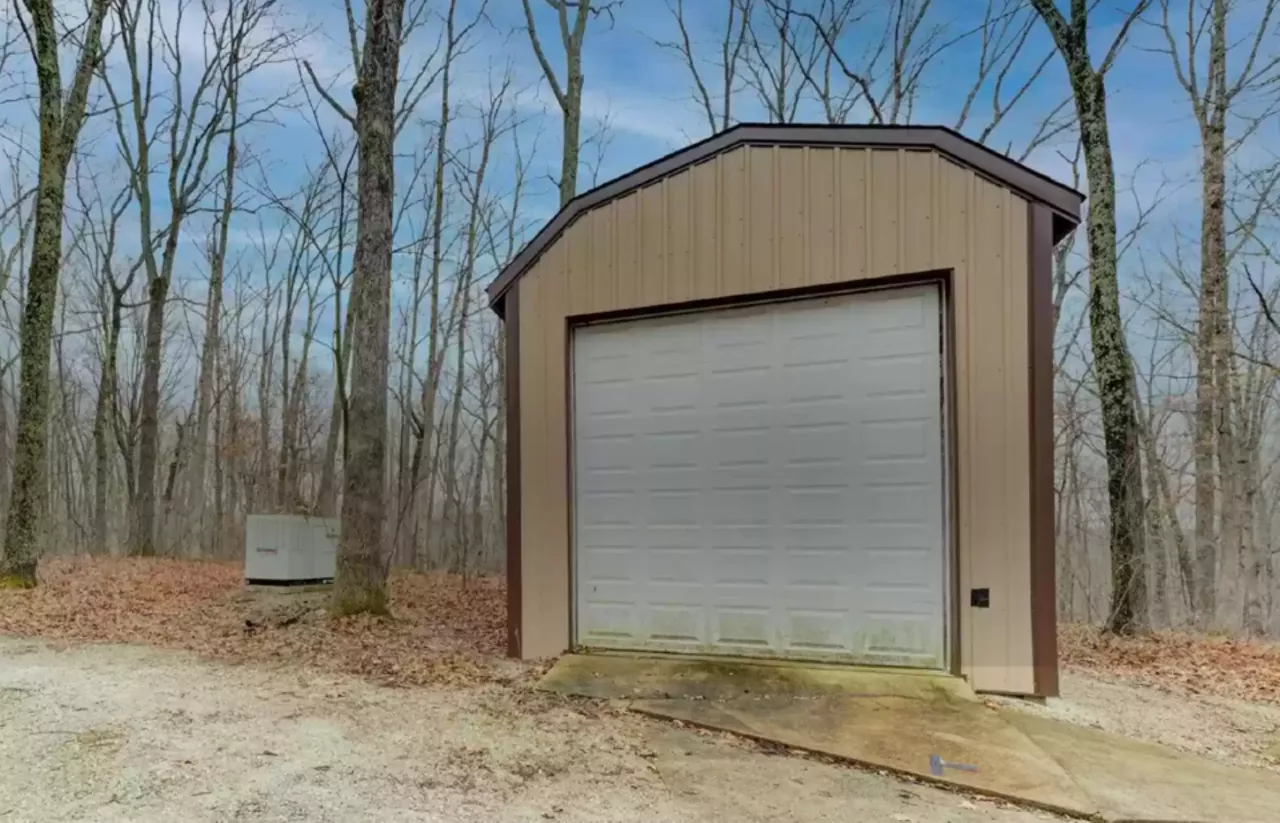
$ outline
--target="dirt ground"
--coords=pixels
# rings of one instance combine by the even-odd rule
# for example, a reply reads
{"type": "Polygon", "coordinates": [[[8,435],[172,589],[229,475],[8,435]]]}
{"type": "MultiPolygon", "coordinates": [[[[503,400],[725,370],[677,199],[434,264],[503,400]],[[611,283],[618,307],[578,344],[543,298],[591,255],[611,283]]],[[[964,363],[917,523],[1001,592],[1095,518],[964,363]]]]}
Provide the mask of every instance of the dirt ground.
{"type": "Polygon", "coordinates": [[[1064,672],[1061,681],[1061,697],[1043,704],[1012,698],[989,698],[994,702],[1050,718],[1071,722],[1138,739],[1146,740],[1228,763],[1280,770],[1280,706],[1203,694],[1195,695],[1147,686],[1117,676],[1106,679],[1077,672],[1064,672]]]}
{"type": "MultiPolygon", "coordinates": [[[[153,559],[53,558],[41,563],[41,587],[30,591],[0,591],[0,821],[552,820],[854,820],[938,823],[1031,821],[1047,816],[648,719],[597,702],[554,699],[531,689],[543,668],[505,661],[505,592],[501,581],[396,571],[391,582],[393,617],[332,619],[324,612],[325,593],[246,591],[237,564],[153,559]]],[[[1021,709],[1164,744],[1232,763],[1280,769],[1280,646],[1168,633],[1113,639],[1086,627],[1062,626],[1063,697],[1043,705],[1006,700],[1021,709]]]]}
{"type": "Polygon", "coordinates": [[[598,703],[552,699],[515,684],[402,689],[375,685],[357,678],[288,666],[234,665],[201,661],[183,652],[132,646],[54,646],[38,641],[0,640],[0,821],[404,821],[683,821],[694,820],[897,821],[901,823],[1021,823],[1051,817],[786,753],[768,752],[752,744],[652,721],[598,703]]]}

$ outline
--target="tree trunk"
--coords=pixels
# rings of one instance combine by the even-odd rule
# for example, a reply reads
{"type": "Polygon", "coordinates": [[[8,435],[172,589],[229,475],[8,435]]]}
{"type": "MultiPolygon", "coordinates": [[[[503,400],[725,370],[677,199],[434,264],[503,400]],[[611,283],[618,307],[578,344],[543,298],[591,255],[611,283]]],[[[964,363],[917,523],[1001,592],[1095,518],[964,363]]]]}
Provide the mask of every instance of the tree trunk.
{"type": "Polygon", "coordinates": [[[1249,459],[1244,467],[1243,492],[1240,507],[1244,516],[1242,521],[1241,560],[1243,575],[1242,587],[1243,601],[1242,626],[1246,635],[1257,638],[1266,635],[1266,626],[1263,602],[1264,594],[1264,560],[1257,541],[1258,519],[1257,506],[1261,480],[1257,460],[1255,455],[1249,459]]]}
{"type": "Polygon", "coordinates": [[[197,392],[195,427],[191,434],[192,454],[186,489],[186,507],[190,530],[199,552],[210,543],[205,520],[207,494],[205,487],[209,429],[213,403],[213,386],[217,365],[217,355],[220,344],[220,316],[222,309],[225,261],[229,242],[229,227],[234,201],[234,179],[238,151],[236,130],[238,86],[232,85],[230,106],[231,122],[228,137],[223,197],[217,225],[217,233],[210,259],[210,270],[206,301],[204,338],[201,352],[197,392]]]}
{"type": "Polygon", "coordinates": [[[223,426],[222,401],[220,397],[213,407],[213,452],[214,458],[213,475],[214,521],[207,544],[213,556],[218,558],[222,558],[222,536],[225,525],[225,462],[223,448],[223,426]]]}
{"type": "Polygon", "coordinates": [[[253,478],[253,498],[250,504],[254,513],[265,513],[270,511],[272,473],[271,469],[270,424],[271,410],[270,391],[274,352],[273,338],[270,333],[269,323],[271,312],[272,299],[268,298],[268,311],[264,312],[261,333],[262,360],[259,371],[258,388],[259,413],[258,420],[258,459],[253,478]]]}
{"type": "Polygon", "coordinates": [[[118,351],[123,309],[123,293],[112,284],[108,282],[111,303],[108,309],[108,317],[93,433],[95,453],[95,513],[94,540],[95,548],[104,553],[109,553],[108,504],[108,489],[111,472],[109,445],[109,431],[116,414],[115,404],[118,378],[118,351]]]}
{"type": "Polygon", "coordinates": [[[1088,177],[1089,208],[1087,230],[1091,271],[1089,310],[1094,367],[1102,413],[1110,511],[1110,541],[1112,584],[1112,603],[1106,623],[1107,631],[1128,634],[1146,627],[1146,585],[1140,432],[1134,407],[1135,385],[1132,361],[1127,347],[1119,305],[1118,268],[1114,171],[1106,108],[1105,64],[1098,70],[1092,65],[1088,42],[1087,6],[1080,0],[1072,3],[1073,17],[1068,24],[1052,0],[1031,0],[1034,7],[1047,26],[1064,61],[1072,87],[1088,177]]]}
{"type": "Polygon", "coordinates": [[[1133,404],[1134,380],[1131,358],[1126,345],[1119,304],[1113,165],[1106,116],[1106,96],[1103,78],[1086,69],[1087,73],[1073,71],[1073,85],[1078,84],[1078,111],[1085,148],[1090,198],[1088,226],[1091,266],[1090,325],[1095,360],[1094,369],[1101,398],[1110,508],[1110,538],[1113,591],[1107,630],[1127,634],[1146,627],[1146,594],[1142,488],[1139,433],[1133,404]]]}
{"type": "Polygon", "coordinates": [[[2,546],[5,534],[5,521],[7,513],[10,490],[10,468],[12,461],[12,457],[9,444],[9,416],[8,403],[6,398],[7,364],[0,364],[0,546],[2,546]]]}
{"type": "Polygon", "coordinates": [[[1232,461],[1229,400],[1226,370],[1230,344],[1227,331],[1226,201],[1226,30],[1226,2],[1213,0],[1207,87],[1201,112],[1202,170],[1201,281],[1196,352],[1197,357],[1195,470],[1196,556],[1196,614],[1202,629],[1216,622],[1219,546],[1214,526],[1217,499],[1223,501],[1224,529],[1236,520],[1225,508],[1235,504],[1225,487],[1226,477],[1215,476],[1215,457],[1220,470],[1232,461]]]}
{"type": "Polygon", "coordinates": [[[130,543],[130,554],[134,556],[154,556],[156,552],[156,526],[157,492],[160,440],[160,373],[162,365],[165,312],[170,281],[180,238],[178,220],[173,220],[167,231],[160,272],[149,281],[146,339],[143,357],[144,368],[141,397],[138,457],[138,488],[137,507],[130,543]]]}
{"type": "Polygon", "coordinates": [[[362,63],[353,95],[357,105],[356,125],[359,148],[358,195],[359,210],[352,293],[356,308],[355,322],[349,332],[352,342],[352,370],[360,379],[353,380],[345,426],[347,434],[342,522],[333,605],[336,614],[387,612],[386,568],[384,564],[384,526],[386,519],[387,400],[394,189],[394,146],[396,93],[404,0],[368,0],[362,63]]]}
{"type": "Polygon", "coordinates": [[[1150,611],[1153,624],[1166,629],[1171,625],[1168,560],[1169,555],[1170,519],[1165,512],[1165,498],[1161,491],[1162,480],[1167,486],[1167,479],[1160,476],[1161,470],[1154,447],[1154,437],[1150,420],[1143,420],[1141,430],[1147,479],[1148,501],[1147,535],[1150,542],[1147,547],[1150,559],[1151,591],[1150,611]]]}
{"type": "MultiPolygon", "coordinates": [[[[338,513],[337,453],[341,436],[345,427],[343,378],[350,372],[347,366],[350,361],[351,339],[349,331],[352,327],[355,315],[354,295],[348,300],[345,316],[345,323],[341,328],[349,330],[338,337],[340,351],[334,354],[341,366],[336,376],[318,492],[316,508],[323,517],[335,517],[338,513]]],[[[335,306],[335,312],[341,311],[335,306]]]]}
{"type": "Polygon", "coordinates": [[[562,164],[560,183],[560,203],[562,207],[576,196],[580,148],[581,98],[583,79],[580,66],[580,57],[574,54],[569,61],[569,73],[566,93],[567,103],[563,111],[562,137],[563,141],[562,164]]]}
{"type": "Polygon", "coordinates": [[[54,312],[61,266],[63,214],[67,168],[83,123],[89,84],[97,66],[102,26],[108,0],[93,0],[84,29],[84,38],[71,90],[64,100],[59,61],[58,36],[52,0],[26,0],[39,93],[40,164],[35,201],[34,231],[28,273],[26,299],[20,329],[19,398],[13,466],[13,482],[6,525],[4,548],[0,561],[0,587],[30,587],[36,584],[36,568],[47,519],[48,489],[45,473],[48,459],[49,374],[54,312]]]}

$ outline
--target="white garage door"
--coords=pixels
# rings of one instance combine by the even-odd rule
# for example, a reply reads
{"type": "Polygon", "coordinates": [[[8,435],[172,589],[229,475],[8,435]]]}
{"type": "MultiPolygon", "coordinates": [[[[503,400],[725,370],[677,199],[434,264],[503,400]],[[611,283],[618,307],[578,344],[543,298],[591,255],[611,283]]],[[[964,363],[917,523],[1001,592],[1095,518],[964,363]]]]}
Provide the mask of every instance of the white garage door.
{"type": "Polygon", "coordinates": [[[574,331],[575,634],[578,646],[837,660],[860,663],[945,668],[946,561],[944,523],[940,307],[937,287],[927,286],[585,327],[574,331]]]}

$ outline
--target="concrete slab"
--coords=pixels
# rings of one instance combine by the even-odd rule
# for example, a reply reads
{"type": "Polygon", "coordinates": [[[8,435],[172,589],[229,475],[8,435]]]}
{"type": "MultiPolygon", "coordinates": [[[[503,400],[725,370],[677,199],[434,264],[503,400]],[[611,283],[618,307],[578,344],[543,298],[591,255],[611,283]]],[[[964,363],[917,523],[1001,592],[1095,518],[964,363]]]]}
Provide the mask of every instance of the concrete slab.
{"type": "Polygon", "coordinates": [[[1101,816],[1108,821],[1178,823],[1273,823],[1280,820],[1280,775],[1218,763],[1156,745],[1054,720],[1011,712],[1005,717],[1027,735],[1030,740],[1059,763],[1078,786],[1097,802],[1101,816]]]}
{"type": "Polygon", "coordinates": [[[962,680],[948,676],[893,670],[676,657],[644,657],[632,655],[569,655],[558,661],[539,686],[565,694],[628,700],[636,712],[821,754],[1070,815],[1136,823],[1269,823],[1280,821],[1280,775],[1223,765],[1161,747],[1013,710],[1001,711],[977,699],[962,680]]]}
{"type": "Polygon", "coordinates": [[[650,715],[732,732],[753,738],[972,790],[1058,812],[1082,816],[1095,815],[1097,808],[1060,766],[997,713],[980,702],[892,697],[825,696],[808,699],[785,697],[738,698],[727,700],[672,699],[636,701],[631,709],[650,715]],[[932,768],[936,757],[943,763],[940,775],[932,768]]]}
{"type": "Polygon", "coordinates": [[[901,670],[789,663],[780,661],[748,661],[682,656],[643,656],[616,654],[564,655],[543,678],[538,687],[552,692],[603,699],[657,699],[680,698],[708,700],[774,696],[811,697],[823,695],[892,696],[904,698],[976,702],[977,698],[963,679],[926,672],[917,673],[901,670]]]}

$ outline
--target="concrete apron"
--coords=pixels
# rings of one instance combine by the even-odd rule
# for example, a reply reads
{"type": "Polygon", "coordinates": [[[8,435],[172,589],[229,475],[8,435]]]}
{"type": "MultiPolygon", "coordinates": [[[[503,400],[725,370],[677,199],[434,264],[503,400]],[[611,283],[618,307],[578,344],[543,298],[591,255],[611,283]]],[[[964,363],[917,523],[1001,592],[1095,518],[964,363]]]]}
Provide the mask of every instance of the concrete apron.
{"type": "Polygon", "coordinates": [[[539,686],[565,694],[630,701],[633,711],[834,757],[1065,814],[1108,820],[1160,823],[1280,821],[1280,777],[1264,772],[1235,768],[1085,728],[989,707],[957,677],[907,671],[683,657],[596,654],[563,656],[539,686]]]}

